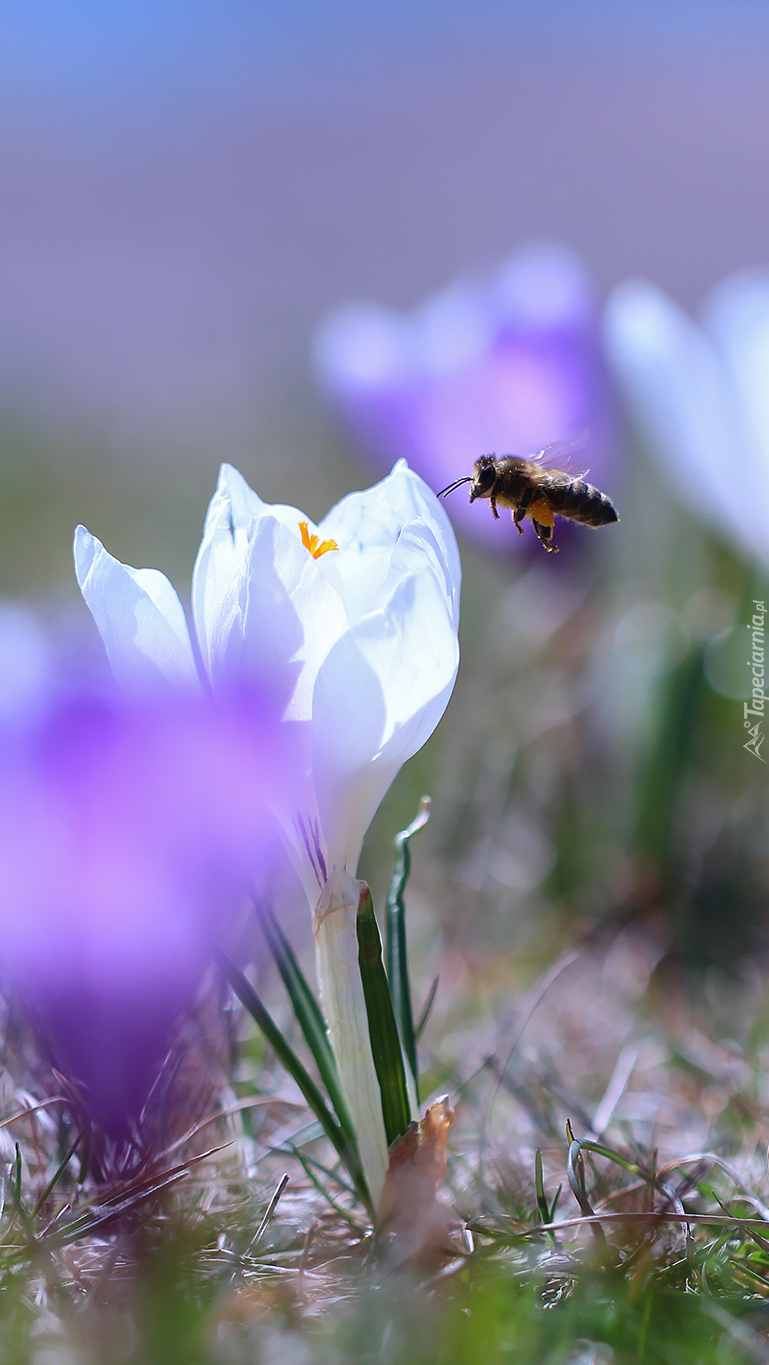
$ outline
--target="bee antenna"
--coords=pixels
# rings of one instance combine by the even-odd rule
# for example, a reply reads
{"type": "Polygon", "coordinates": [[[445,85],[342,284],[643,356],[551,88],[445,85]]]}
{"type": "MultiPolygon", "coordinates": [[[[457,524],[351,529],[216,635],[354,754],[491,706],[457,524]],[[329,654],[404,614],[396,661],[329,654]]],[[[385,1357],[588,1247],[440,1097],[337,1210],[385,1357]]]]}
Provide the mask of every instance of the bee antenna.
{"type": "Polygon", "coordinates": [[[472,481],[472,475],[468,475],[457,480],[437,494],[438,497],[444,497],[457,489],[464,484],[472,481]]]}

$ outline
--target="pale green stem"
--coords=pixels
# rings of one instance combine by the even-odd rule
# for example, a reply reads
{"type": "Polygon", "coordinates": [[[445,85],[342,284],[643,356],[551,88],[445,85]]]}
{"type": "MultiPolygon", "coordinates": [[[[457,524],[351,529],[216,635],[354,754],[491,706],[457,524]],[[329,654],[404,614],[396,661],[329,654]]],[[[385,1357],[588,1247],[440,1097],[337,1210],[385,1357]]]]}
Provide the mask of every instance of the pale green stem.
{"type": "Polygon", "coordinates": [[[323,1010],[338,1068],[340,1080],[355,1127],[360,1156],[374,1207],[378,1207],[388,1164],[388,1153],[382,1111],[381,1096],[370,1043],[366,1008],[358,961],[357,915],[362,884],[341,868],[334,867],[317,904],[313,919],[318,977],[323,1010]]]}

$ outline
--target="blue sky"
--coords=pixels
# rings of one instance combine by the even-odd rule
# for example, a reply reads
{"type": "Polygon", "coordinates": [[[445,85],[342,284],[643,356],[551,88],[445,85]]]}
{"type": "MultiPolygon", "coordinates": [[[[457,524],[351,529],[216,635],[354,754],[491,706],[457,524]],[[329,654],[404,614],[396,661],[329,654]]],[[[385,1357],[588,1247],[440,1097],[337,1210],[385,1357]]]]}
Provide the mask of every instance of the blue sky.
{"type": "Polygon", "coordinates": [[[196,409],[218,430],[236,424],[235,412],[267,409],[285,374],[305,385],[309,339],[323,311],[350,297],[410,306],[460,272],[485,269],[519,244],[543,237],[562,240],[582,256],[602,291],[629,273],[648,274],[691,306],[727,270],[765,261],[769,236],[769,90],[765,77],[769,32],[768,0],[177,0],[0,0],[0,181],[3,187],[0,263],[0,392],[61,394],[91,410],[196,409]]]}
{"type": "Polygon", "coordinates": [[[482,51],[491,42],[607,45],[645,43],[682,57],[698,49],[765,51],[769,34],[769,8],[764,0],[67,0],[5,0],[0,11],[0,77],[5,92],[36,103],[79,106],[105,102],[137,105],[147,99],[227,98],[232,94],[301,98],[303,80],[314,84],[360,63],[425,60],[450,54],[457,44],[482,51]]]}

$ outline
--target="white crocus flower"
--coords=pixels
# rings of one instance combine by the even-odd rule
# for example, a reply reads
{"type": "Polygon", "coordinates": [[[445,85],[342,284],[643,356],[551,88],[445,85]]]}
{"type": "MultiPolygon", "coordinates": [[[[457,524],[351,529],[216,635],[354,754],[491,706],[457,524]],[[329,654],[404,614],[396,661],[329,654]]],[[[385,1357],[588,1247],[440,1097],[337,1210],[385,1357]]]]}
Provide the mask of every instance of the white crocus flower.
{"type": "Polygon", "coordinates": [[[371,1095],[377,1092],[361,990],[344,990],[328,975],[340,959],[352,970],[357,897],[351,889],[366,828],[398,770],[427,740],[447,706],[457,672],[460,563],[454,534],[440,502],[420,478],[400,460],[390,475],[373,488],[347,496],[315,527],[297,507],[264,504],[234,468],[224,465],[208,513],[192,580],[193,646],[180,600],[167,578],[156,570],[135,570],[115,560],[83,526],[75,532],[75,561],[79,584],[102,635],[115,674],[130,687],[152,685],[159,679],[218,691],[232,684],[265,684],[285,699],[284,720],[293,722],[300,741],[296,773],[299,795],[295,809],[280,812],[286,839],[313,910],[325,889],[321,916],[314,915],[320,984],[332,1042],[352,1030],[361,1041],[347,1076],[343,1056],[337,1054],[373,1196],[377,1200],[387,1159],[381,1113],[371,1113],[371,1095]],[[325,940],[333,925],[334,941],[348,946],[343,954],[328,952],[325,940]]]}
{"type": "Polygon", "coordinates": [[[657,287],[644,281],[628,281],[617,288],[608,300],[605,317],[605,338],[609,361],[627,397],[630,409],[666,477],[676,485],[685,502],[715,527],[726,532],[745,550],[769,563],[769,273],[755,271],[731,275],[712,292],[703,309],[701,326],[695,323],[657,287]]]}
{"type": "Polygon", "coordinates": [[[200,666],[214,692],[230,683],[264,683],[286,696],[285,720],[305,723],[303,806],[287,817],[287,838],[312,905],[334,864],[355,872],[365,830],[399,768],[429,737],[446,707],[457,671],[460,564],[454,534],[441,504],[424,482],[402,461],[374,488],[345,497],[316,528],[298,508],[264,503],[233,467],[224,465],[208,513],[192,579],[192,612],[199,666],[180,600],[167,578],[157,570],[136,570],[119,562],[82,526],[74,534],[77,579],[104,640],[113,670],[129,687],[151,685],[161,678],[198,687],[200,666]]]}

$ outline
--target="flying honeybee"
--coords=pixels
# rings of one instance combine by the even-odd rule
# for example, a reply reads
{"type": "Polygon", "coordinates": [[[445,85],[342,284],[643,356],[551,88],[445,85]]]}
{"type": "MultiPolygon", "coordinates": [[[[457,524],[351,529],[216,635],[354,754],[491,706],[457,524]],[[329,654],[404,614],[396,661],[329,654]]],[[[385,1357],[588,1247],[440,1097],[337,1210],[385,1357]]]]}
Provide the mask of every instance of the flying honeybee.
{"type": "Polygon", "coordinates": [[[444,497],[466,483],[470,484],[470,503],[479,498],[489,498],[495,519],[499,517],[497,505],[511,509],[515,526],[522,535],[525,516],[531,517],[536,533],[547,551],[558,551],[552,540],[555,514],[595,528],[618,521],[617,513],[610,499],[584,480],[583,476],[575,477],[565,470],[552,467],[546,462],[546,457],[557,458],[557,450],[563,451],[566,443],[557,442],[530,457],[482,455],[475,463],[472,475],[458,479],[437,495],[444,497]]]}

